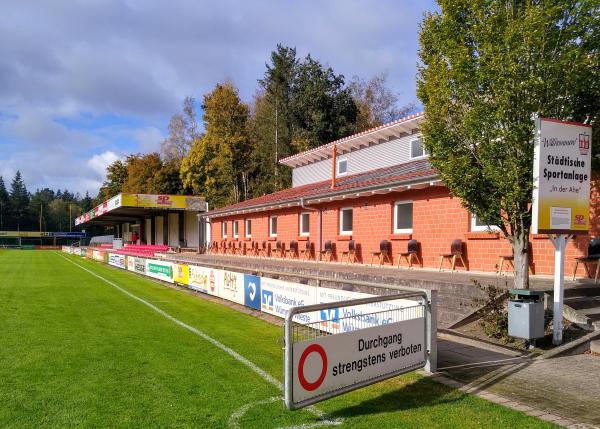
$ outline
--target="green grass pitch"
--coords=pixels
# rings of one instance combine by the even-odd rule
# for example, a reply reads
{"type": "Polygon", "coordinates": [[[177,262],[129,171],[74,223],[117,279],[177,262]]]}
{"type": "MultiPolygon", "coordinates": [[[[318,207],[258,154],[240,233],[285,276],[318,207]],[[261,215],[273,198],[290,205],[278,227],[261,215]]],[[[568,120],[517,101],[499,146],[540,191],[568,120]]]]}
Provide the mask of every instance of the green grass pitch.
{"type": "MultiPolygon", "coordinates": [[[[274,385],[212,343],[193,333],[75,264],[85,268],[227,346],[276,379],[282,381],[282,328],[224,306],[126,272],[55,251],[0,251],[0,426],[13,428],[42,427],[68,428],[77,427],[170,427],[228,428],[324,427],[313,411],[287,412],[277,397],[282,394],[274,385]]],[[[418,428],[555,427],[550,424],[450,388],[412,373],[323,402],[316,407],[340,424],[336,427],[359,428],[418,428]]]]}

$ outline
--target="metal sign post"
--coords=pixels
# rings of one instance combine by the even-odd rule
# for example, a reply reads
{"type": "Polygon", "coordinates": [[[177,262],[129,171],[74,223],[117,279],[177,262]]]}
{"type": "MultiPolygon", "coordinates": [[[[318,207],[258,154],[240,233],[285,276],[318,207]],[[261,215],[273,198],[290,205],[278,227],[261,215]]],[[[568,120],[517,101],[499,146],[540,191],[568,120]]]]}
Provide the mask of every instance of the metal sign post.
{"type": "Polygon", "coordinates": [[[549,236],[555,248],[554,288],[553,305],[553,344],[558,345],[562,344],[563,324],[564,281],[564,273],[565,251],[569,236],[562,234],[561,235],[549,236]]]}

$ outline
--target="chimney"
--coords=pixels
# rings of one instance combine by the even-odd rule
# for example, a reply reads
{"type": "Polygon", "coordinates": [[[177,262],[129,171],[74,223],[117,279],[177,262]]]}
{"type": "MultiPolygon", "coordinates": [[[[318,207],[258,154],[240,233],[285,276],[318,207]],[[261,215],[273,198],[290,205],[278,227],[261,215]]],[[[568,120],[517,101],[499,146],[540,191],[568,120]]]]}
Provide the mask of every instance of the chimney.
{"type": "Polygon", "coordinates": [[[334,189],[336,186],[336,163],[337,149],[335,143],[332,148],[332,172],[331,185],[331,189],[334,189]]]}

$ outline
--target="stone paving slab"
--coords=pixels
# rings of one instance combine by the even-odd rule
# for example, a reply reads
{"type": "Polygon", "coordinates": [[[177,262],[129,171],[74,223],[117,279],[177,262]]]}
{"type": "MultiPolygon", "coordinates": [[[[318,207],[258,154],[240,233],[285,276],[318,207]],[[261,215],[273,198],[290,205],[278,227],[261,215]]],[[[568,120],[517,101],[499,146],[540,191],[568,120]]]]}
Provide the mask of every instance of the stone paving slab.
{"type": "Polygon", "coordinates": [[[486,350],[485,345],[478,347],[447,340],[443,340],[438,342],[438,361],[439,375],[450,380],[449,385],[455,387],[459,384],[461,389],[487,399],[565,427],[590,428],[600,428],[600,356],[585,354],[547,359],[532,359],[517,352],[500,353],[496,351],[486,350]]]}

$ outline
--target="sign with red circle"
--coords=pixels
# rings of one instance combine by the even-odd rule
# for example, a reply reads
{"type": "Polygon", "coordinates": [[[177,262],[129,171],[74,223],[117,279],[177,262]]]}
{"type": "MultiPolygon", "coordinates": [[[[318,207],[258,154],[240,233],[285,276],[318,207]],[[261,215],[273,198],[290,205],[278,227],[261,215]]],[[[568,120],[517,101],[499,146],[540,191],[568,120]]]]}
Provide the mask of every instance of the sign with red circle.
{"type": "Polygon", "coordinates": [[[301,386],[307,391],[313,391],[320,387],[325,379],[327,373],[328,363],[327,355],[323,347],[318,344],[311,344],[302,352],[298,366],[298,378],[301,386]],[[307,358],[311,353],[316,353],[320,355],[322,363],[322,367],[320,375],[314,382],[310,382],[305,378],[304,371],[304,365],[307,358]]]}

